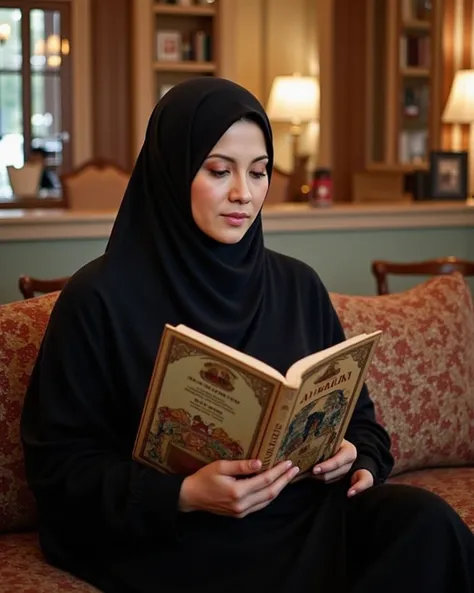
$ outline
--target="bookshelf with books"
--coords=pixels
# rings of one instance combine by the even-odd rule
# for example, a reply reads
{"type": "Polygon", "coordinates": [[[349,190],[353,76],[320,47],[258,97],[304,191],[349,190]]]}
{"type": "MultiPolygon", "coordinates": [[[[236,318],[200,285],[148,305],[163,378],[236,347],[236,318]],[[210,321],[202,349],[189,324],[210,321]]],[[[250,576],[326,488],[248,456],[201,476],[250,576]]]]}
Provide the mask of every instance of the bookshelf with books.
{"type": "MultiPolygon", "coordinates": [[[[228,9],[224,10],[223,5],[230,0],[134,0],[132,17],[133,45],[133,119],[134,153],[139,153],[149,117],[154,106],[164,93],[177,83],[193,77],[221,75],[222,53],[219,41],[224,12],[228,14],[228,9]]],[[[227,18],[224,27],[228,29],[227,18]]]]}
{"type": "Polygon", "coordinates": [[[409,171],[428,168],[429,151],[438,148],[440,141],[441,98],[442,0],[368,0],[368,22],[367,71],[368,75],[367,110],[368,129],[366,158],[368,170],[389,170],[409,171]]]}
{"type": "Polygon", "coordinates": [[[153,61],[152,66],[155,82],[155,98],[159,99],[165,92],[175,84],[190,77],[215,75],[218,71],[217,26],[218,0],[154,0],[152,6],[154,25],[153,61]]]}

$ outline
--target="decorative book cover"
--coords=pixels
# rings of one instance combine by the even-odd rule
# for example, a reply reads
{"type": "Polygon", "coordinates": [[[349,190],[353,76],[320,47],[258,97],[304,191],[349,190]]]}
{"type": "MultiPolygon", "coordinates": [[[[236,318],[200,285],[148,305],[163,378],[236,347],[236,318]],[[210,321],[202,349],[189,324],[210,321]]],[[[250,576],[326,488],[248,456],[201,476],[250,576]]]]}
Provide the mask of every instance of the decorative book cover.
{"type": "Polygon", "coordinates": [[[292,366],[285,377],[264,363],[217,342],[184,326],[166,326],[144,408],[133,453],[135,459],[165,472],[189,474],[215,460],[260,458],[265,469],[284,459],[290,459],[305,472],[317,462],[329,457],[340,445],[365,378],[380,332],[359,336],[329,349],[302,359],[292,366]]]}

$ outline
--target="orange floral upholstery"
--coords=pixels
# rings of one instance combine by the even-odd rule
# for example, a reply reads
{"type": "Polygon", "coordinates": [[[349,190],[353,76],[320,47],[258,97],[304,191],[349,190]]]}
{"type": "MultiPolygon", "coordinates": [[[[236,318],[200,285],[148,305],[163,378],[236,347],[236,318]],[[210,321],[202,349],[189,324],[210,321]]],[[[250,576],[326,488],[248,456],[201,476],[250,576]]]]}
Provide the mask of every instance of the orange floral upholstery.
{"type": "Polygon", "coordinates": [[[56,569],[45,562],[39,547],[36,534],[32,533],[25,533],[3,536],[0,540],[0,591],[8,593],[98,593],[98,590],[63,571],[56,569]]]}
{"type": "Polygon", "coordinates": [[[408,472],[391,478],[389,482],[407,484],[427,489],[437,494],[446,500],[460,515],[471,528],[474,532],[474,502],[472,493],[474,492],[474,467],[462,467],[458,468],[448,468],[428,469],[408,472]]]}
{"type": "Polygon", "coordinates": [[[47,324],[52,306],[57,297],[57,293],[52,293],[43,297],[0,306],[0,533],[33,527],[35,514],[33,501],[25,482],[23,466],[23,457],[19,431],[19,422],[23,401],[31,372],[45,328],[47,324]]]}
{"type": "Polygon", "coordinates": [[[348,335],[380,329],[384,332],[367,378],[367,383],[377,408],[379,419],[392,436],[393,450],[396,462],[393,474],[404,471],[433,467],[474,464],[474,315],[472,298],[468,287],[461,274],[433,278],[405,292],[378,297],[346,296],[333,294],[332,299],[348,335]]]}

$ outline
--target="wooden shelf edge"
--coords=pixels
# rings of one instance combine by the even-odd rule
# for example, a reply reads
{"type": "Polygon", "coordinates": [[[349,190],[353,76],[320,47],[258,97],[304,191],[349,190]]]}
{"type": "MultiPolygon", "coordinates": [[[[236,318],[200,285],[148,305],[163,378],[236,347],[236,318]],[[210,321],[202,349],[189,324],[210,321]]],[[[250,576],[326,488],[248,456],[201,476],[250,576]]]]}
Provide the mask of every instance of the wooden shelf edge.
{"type": "Polygon", "coordinates": [[[429,169],[429,165],[426,163],[381,163],[374,162],[366,164],[365,170],[368,172],[405,172],[407,173],[415,171],[426,171],[429,169]]]}
{"type": "Polygon", "coordinates": [[[430,31],[432,27],[431,22],[427,21],[413,19],[411,20],[406,20],[401,23],[402,29],[407,30],[430,31]]]}
{"type": "Polygon", "coordinates": [[[211,6],[185,6],[162,4],[156,4],[152,7],[155,14],[175,16],[205,16],[212,17],[216,15],[216,8],[211,6]]]}
{"type": "Polygon", "coordinates": [[[400,69],[400,73],[402,76],[409,77],[423,77],[430,78],[430,71],[428,68],[416,67],[406,67],[400,69]]]}
{"type": "Polygon", "coordinates": [[[209,62],[181,61],[173,62],[153,61],[153,69],[158,72],[179,72],[202,73],[212,73],[216,71],[216,64],[213,62],[209,62]]]}

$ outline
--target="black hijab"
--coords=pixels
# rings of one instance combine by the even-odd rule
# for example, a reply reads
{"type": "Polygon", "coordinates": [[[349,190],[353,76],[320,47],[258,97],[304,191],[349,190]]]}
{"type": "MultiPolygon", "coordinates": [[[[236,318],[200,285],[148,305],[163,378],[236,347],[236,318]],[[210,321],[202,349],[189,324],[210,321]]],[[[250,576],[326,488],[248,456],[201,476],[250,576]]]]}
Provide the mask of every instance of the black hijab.
{"type": "Polygon", "coordinates": [[[230,245],[222,244],[204,234],[194,222],[191,210],[190,190],[192,181],[208,154],[230,126],[242,118],[254,120],[263,132],[269,159],[267,169],[269,179],[272,171],[273,153],[271,128],[263,107],[249,91],[229,80],[211,77],[203,77],[187,81],[172,88],[156,106],[149,121],[145,139],[115,223],[107,248],[107,261],[117,271],[129,266],[123,277],[138,274],[134,280],[129,279],[138,291],[145,289],[144,301],[151,299],[160,310],[162,323],[183,323],[234,346],[240,346],[261,308],[264,289],[265,254],[260,213],[240,243],[230,245]]]}

